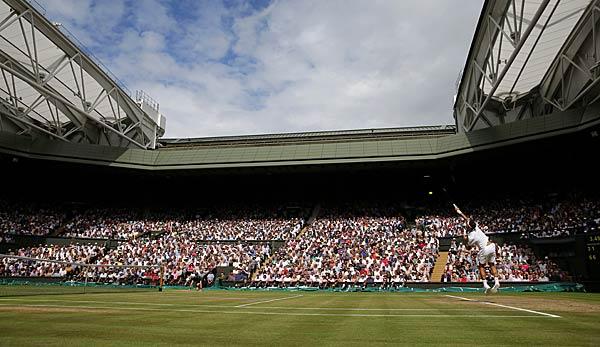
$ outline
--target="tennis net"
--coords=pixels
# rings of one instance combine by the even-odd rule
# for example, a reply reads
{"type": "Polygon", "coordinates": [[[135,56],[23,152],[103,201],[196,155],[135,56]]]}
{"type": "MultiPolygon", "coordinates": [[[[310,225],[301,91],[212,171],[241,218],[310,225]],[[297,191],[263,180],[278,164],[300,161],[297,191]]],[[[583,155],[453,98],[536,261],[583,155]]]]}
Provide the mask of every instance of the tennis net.
{"type": "Polygon", "coordinates": [[[160,264],[150,265],[96,264],[83,263],[0,254],[0,297],[5,296],[68,294],[99,293],[121,291],[141,291],[162,290],[164,270],[160,264]]]}

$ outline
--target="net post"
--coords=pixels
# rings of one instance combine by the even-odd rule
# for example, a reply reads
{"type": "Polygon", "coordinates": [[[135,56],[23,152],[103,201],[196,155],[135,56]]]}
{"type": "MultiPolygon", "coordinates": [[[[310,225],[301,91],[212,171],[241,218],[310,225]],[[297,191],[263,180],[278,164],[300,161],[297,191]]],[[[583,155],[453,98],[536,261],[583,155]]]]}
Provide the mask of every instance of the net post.
{"type": "Polygon", "coordinates": [[[88,278],[89,272],[86,265],[85,267],[84,265],[84,287],[83,292],[85,295],[88,283],[88,278]]]}
{"type": "Polygon", "coordinates": [[[164,279],[164,266],[162,262],[161,262],[160,266],[160,270],[159,287],[159,292],[161,292],[163,291],[164,279]]]}
{"type": "MultiPolygon", "coordinates": [[[[62,277],[56,281],[46,281],[51,276],[35,276],[41,278],[43,283],[56,282],[60,284],[59,286],[46,286],[47,289],[57,289],[44,291],[42,286],[35,286],[28,287],[35,289],[24,290],[20,287],[15,287],[15,291],[11,294],[29,295],[34,294],[42,294],[50,292],[86,294],[91,283],[94,293],[97,286],[96,282],[100,282],[103,289],[106,288],[124,288],[121,284],[125,285],[129,288],[140,288],[140,281],[146,274],[138,271],[140,269],[152,269],[153,274],[152,279],[151,286],[141,286],[144,288],[152,288],[156,291],[155,272],[158,266],[159,271],[158,286],[159,291],[163,291],[166,267],[164,263],[148,265],[99,264],[75,262],[69,262],[60,260],[37,258],[23,256],[0,254],[0,260],[9,259],[12,263],[25,262],[35,263],[36,262],[58,264],[60,269],[55,270],[55,274],[61,270],[73,269],[65,272],[71,276],[62,277]],[[122,282],[119,277],[117,285],[111,281],[93,281],[97,274],[100,275],[105,272],[115,274],[119,273],[120,269],[139,269],[136,271],[131,271],[137,274],[126,283],[122,282]],[[70,278],[70,283],[65,283],[70,278]]],[[[17,274],[14,276],[8,276],[18,280],[22,276],[17,274]]],[[[30,280],[34,284],[36,279],[30,280]]],[[[0,296],[3,296],[2,290],[0,296]]]]}

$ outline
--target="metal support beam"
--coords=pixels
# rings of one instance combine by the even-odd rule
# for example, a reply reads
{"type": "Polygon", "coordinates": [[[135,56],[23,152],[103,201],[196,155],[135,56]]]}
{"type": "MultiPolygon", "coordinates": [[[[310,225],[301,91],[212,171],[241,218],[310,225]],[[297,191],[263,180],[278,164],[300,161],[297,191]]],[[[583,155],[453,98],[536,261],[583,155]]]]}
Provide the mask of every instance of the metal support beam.
{"type": "Polygon", "coordinates": [[[541,94],[543,99],[560,111],[568,110],[580,102],[596,102],[598,93],[597,87],[600,80],[600,57],[598,53],[598,46],[600,38],[598,34],[600,19],[600,9],[598,0],[594,0],[589,5],[549,69],[541,83],[541,94]],[[595,94],[590,95],[591,91],[595,94]]]}
{"type": "Polygon", "coordinates": [[[487,0],[484,5],[455,99],[454,112],[457,128],[461,133],[538,116],[556,111],[585,106],[600,93],[600,65],[598,47],[600,39],[596,34],[600,26],[590,23],[597,23],[600,16],[600,0],[574,0],[570,1],[552,0],[487,0]]]}
{"type": "Polygon", "coordinates": [[[0,18],[0,39],[6,48],[0,48],[0,92],[8,96],[6,100],[15,109],[24,115],[11,120],[23,126],[27,125],[27,132],[32,135],[38,133],[72,141],[88,141],[113,146],[132,146],[145,149],[154,147],[157,136],[164,134],[164,129],[157,129],[157,121],[148,115],[132,98],[124,86],[98,61],[88,52],[84,52],[81,47],[74,43],[75,39],[50,22],[35,8],[25,0],[0,0],[0,8],[6,15],[0,18]],[[29,87],[31,91],[23,92],[24,86],[29,87]],[[49,56],[49,46],[53,55],[49,56]],[[56,50],[63,54],[55,55],[56,50]]]}
{"type": "MultiPolygon", "coordinates": [[[[77,117],[70,120],[74,121],[79,127],[91,121],[94,124],[100,125],[103,128],[119,136],[140,148],[146,149],[147,147],[141,144],[135,140],[113,128],[112,126],[92,117],[90,113],[74,105],[68,100],[58,93],[50,89],[47,84],[43,85],[34,79],[30,72],[26,70],[17,68],[13,66],[15,64],[7,64],[9,58],[5,56],[4,63],[0,63],[0,69],[8,73],[26,83],[39,93],[50,100],[56,105],[63,110],[69,110],[63,113],[67,115],[70,114],[77,115],[77,117]]],[[[0,58],[4,56],[0,51],[0,58]]]]}
{"type": "Polygon", "coordinates": [[[477,108],[474,116],[467,128],[468,131],[472,130],[478,120],[482,114],[507,72],[522,48],[524,44],[542,15],[550,1],[551,0],[543,0],[524,33],[520,37],[519,41],[506,63],[500,74],[492,85],[490,90],[482,103],[477,108]]]}

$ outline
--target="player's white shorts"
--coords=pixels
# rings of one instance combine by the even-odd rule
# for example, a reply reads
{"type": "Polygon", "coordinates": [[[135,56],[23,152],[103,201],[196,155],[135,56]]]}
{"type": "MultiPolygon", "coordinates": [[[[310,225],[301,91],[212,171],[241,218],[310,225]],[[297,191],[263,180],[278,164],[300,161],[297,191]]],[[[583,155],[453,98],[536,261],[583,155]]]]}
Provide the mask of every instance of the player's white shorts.
{"type": "Polygon", "coordinates": [[[496,244],[494,243],[490,243],[483,248],[479,250],[477,257],[479,264],[486,265],[484,264],[490,263],[494,263],[495,265],[496,259],[496,244]]]}

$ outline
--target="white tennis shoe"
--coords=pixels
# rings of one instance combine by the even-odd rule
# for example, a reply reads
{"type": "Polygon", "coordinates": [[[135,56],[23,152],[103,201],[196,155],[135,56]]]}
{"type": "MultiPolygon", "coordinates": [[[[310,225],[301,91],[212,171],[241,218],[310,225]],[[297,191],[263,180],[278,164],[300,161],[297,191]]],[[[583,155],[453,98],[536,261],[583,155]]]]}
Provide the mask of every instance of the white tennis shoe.
{"type": "Polygon", "coordinates": [[[487,280],[483,280],[484,293],[487,294],[489,294],[490,290],[492,289],[487,282],[487,280]]]}
{"type": "Polygon", "coordinates": [[[494,285],[490,290],[491,293],[497,293],[500,286],[499,280],[496,277],[494,285]]]}

